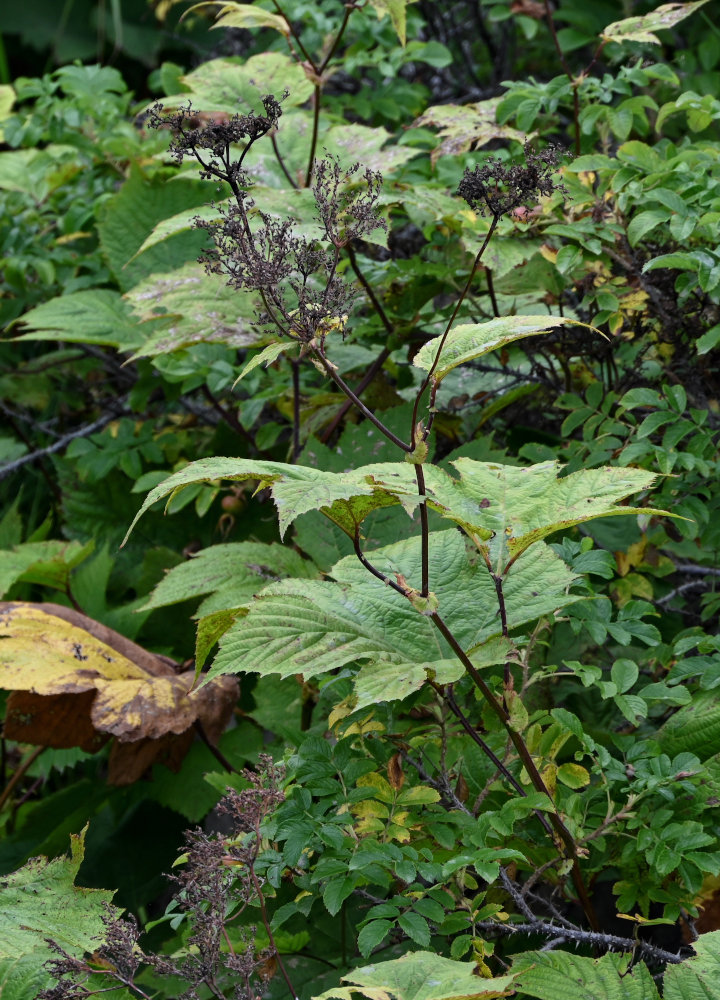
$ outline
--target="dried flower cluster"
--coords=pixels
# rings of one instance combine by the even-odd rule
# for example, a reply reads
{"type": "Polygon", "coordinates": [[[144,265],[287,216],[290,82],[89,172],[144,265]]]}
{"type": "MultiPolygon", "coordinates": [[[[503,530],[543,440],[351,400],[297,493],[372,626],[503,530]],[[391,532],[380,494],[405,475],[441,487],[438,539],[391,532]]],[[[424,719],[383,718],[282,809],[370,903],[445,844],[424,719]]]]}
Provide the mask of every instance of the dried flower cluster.
{"type": "Polygon", "coordinates": [[[482,166],[478,166],[474,170],[466,169],[457,192],[474,209],[498,218],[509,213],[522,206],[533,206],[541,196],[549,196],[556,190],[562,190],[561,186],[552,176],[553,171],[557,168],[562,149],[551,144],[538,154],[527,143],[525,149],[526,165],[506,164],[496,158],[491,158],[482,166]]]}
{"type": "Polygon", "coordinates": [[[386,224],[378,217],[377,204],[382,182],[382,175],[367,168],[362,175],[363,184],[357,184],[358,163],[346,171],[330,156],[315,163],[312,189],[317,208],[318,239],[297,235],[293,219],[281,220],[256,208],[250,193],[253,180],[241,164],[253,143],[276,127],[281,113],[280,102],[269,94],[262,99],[266,115],[236,115],[224,122],[211,119],[203,126],[194,127],[193,109],[189,105],[172,115],[163,116],[161,104],[153,107],[147,123],[154,128],[168,128],[173,132],[172,153],[179,162],[189,154],[200,163],[201,176],[227,182],[232,192],[232,200],[216,206],[218,217],[211,221],[195,219],[196,226],[207,231],[215,245],[201,258],[208,272],[222,275],[232,287],[258,293],[257,322],[304,344],[321,347],[330,330],[343,333],[356,292],[339,274],[341,248],[386,224]],[[246,143],[239,157],[233,148],[242,142],[246,143]]]}
{"type": "Polygon", "coordinates": [[[263,819],[284,799],[280,785],[285,773],[266,755],[260,755],[257,772],[242,772],[250,787],[242,791],[230,790],[217,809],[230,820],[230,833],[210,836],[199,829],[186,834],[186,861],[179,874],[172,877],[177,886],[176,903],[186,913],[190,928],[185,955],[173,959],[146,953],[137,945],[139,934],[135,920],[107,918],[105,942],[97,954],[97,965],[71,957],[52,941],[51,946],[61,957],[46,964],[57,984],[38,994],[37,1000],[83,1000],[121,985],[140,998],[148,996],[135,981],[139,968],[148,966],[156,975],[179,977],[186,987],[177,1000],[198,1000],[208,994],[229,1000],[261,1000],[263,983],[272,972],[277,957],[273,949],[256,950],[253,943],[255,928],[250,927],[232,944],[225,928],[229,919],[238,916],[248,904],[262,902],[262,886],[254,870],[263,819]]]}

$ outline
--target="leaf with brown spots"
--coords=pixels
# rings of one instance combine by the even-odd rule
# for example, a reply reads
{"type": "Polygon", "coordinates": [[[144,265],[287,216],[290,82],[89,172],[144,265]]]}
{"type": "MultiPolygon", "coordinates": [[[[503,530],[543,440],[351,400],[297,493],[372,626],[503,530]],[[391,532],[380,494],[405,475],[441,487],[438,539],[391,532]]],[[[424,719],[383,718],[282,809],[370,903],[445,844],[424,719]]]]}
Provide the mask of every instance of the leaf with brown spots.
{"type": "Polygon", "coordinates": [[[114,784],[126,784],[139,778],[148,767],[160,759],[176,770],[193,740],[193,727],[199,724],[210,742],[217,742],[229,719],[239,691],[236,680],[224,677],[191,691],[195,671],[177,672],[171,660],[149,652],[94,620],[59,605],[0,602],[0,686],[12,692],[8,700],[4,736],[24,742],[59,748],[77,746],[89,752],[99,749],[111,736],[117,739],[111,755],[110,777],[114,784]]]}

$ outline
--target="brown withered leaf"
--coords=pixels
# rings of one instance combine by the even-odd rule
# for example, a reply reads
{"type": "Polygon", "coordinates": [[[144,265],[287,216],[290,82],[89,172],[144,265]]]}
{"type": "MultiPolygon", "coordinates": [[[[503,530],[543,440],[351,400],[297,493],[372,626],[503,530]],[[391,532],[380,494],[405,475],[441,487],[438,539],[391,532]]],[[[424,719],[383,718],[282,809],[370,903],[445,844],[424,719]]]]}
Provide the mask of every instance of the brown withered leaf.
{"type": "Polygon", "coordinates": [[[193,739],[193,726],[198,721],[210,742],[216,743],[229,720],[239,691],[236,679],[224,675],[198,690],[191,691],[195,671],[176,672],[170,659],[152,654],[109,628],[73,610],[58,605],[0,602],[0,687],[10,691],[4,733],[7,738],[55,748],[78,746],[87,751],[98,750],[111,736],[116,739],[110,758],[110,780],[121,785],[138,779],[151,764],[160,761],[177,770],[193,739]]]}
{"type": "Polygon", "coordinates": [[[399,791],[402,789],[405,778],[402,765],[402,757],[400,753],[395,753],[389,760],[387,766],[388,781],[394,790],[399,791]]]}
{"type": "Polygon", "coordinates": [[[536,20],[544,20],[546,17],[546,10],[544,4],[535,0],[513,0],[510,8],[512,13],[523,15],[536,20]]]}

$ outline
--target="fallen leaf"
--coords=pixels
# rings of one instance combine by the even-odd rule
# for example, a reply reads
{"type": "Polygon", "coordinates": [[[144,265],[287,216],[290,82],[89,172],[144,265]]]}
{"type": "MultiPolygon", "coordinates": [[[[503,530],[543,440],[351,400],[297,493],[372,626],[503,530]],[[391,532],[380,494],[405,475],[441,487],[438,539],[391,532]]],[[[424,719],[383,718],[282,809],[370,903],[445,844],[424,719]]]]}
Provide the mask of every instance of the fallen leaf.
{"type": "Polygon", "coordinates": [[[124,785],[140,778],[146,769],[159,760],[177,770],[194,737],[193,727],[199,722],[210,743],[216,743],[229,720],[238,695],[238,682],[225,675],[193,691],[194,670],[177,673],[170,659],[153,654],[91,618],[59,605],[0,602],[0,686],[12,692],[8,700],[4,735],[12,740],[58,748],[78,746],[87,751],[97,750],[113,736],[116,740],[110,759],[110,781],[124,785]]]}

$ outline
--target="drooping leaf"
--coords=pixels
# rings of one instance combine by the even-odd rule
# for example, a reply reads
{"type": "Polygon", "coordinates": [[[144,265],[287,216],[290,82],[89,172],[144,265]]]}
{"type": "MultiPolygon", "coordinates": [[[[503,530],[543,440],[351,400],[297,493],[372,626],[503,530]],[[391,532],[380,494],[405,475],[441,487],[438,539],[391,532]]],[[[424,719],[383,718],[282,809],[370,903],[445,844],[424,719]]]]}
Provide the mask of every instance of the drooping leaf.
{"type": "Polygon", "coordinates": [[[321,509],[352,536],[356,524],[360,524],[369,511],[381,506],[398,502],[398,498],[416,505],[419,499],[414,491],[410,493],[400,488],[393,494],[364,480],[356,473],[338,474],[312,468],[283,463],[216,457],[191,463],[156,487],[149,493],[126,535],[126,540],[140,516],[157,501],[191,484],[219,480],[241,481],[248,479],[258,479],[260,488],[270,487],[277,508],[281,535],[295,518],[304,512],[321,509]]]}
{"type": "Polygon", "coordinates": [[[580,997],[601,997],[605,1000],[659,1000],[659,993],[647,968],[642,962],[630,967],[632,955],[608,953],[597,960],[558,950],[523,953],[513,961],[512,972],[517,976],[516,985],[521,994],[541,1000],[576,1000],[580,997]]]}
{"type": "Polygon", "coordinates": [[[137,347],[144,337],[129,308],[117,291],[95,288],[56,297],[26,312],[22,317],[23,332],[18,340],[42,340],[74,342],[114,347],[120,350],[127,350],[137,347]]]}
{"type": "Polygon", "coordinates": [[[661,44],[660,39],[653,33],[659,30],[668,29],[679,23],[705,4],[709,0],[695,0],[695,2],[676,2],[661,5],[646,15],[631,17],[612,23],[605,28],[601,36],[606,42],[641,42],[657,44],[661,44]]]}
{"type": "Polygon", "coordinates": [[[254,326],[256,302],[252,295],[241,294],[229,287],[221,277],[206,273],[202,265],[192,261],[175,270],[164,274],[153,274],[126,293],[125,297],[137,318],[139,338],[144,341],[131,360],[163,354],[202,342],[218,342],[234,348],[245,348],[257,344],[263,337],[254,326]],[[146,340],[142,332],[149,329],[150,335],[146,340]]]}
{"type": "MultiPolygon", "coordinates": [[[[483,323],[461,324],[451,330],[443,346],[432,376],[438,381],[442,380],[450,371],[493,350],[525,337],[541,335],[559,326],[566,325],[580,326],[593,330],[591,326],[565,317],[535,316],[516,315],[492,320],[483,323]]],[[[418,351],[413,360],[415,366],[429,372],[438,353],[439,341],[429,341],[418,351]]]]}
{"type": "Polygon", "coordinates": [[[0,552],[0,597],[4,596],[13,584],[20,582],[36,583],[63,591],[66,590],[72,569],[85,560],[93,551],[95,543],[89,542],[84,545],[77,541],[48,540],[43,542],[27,543],[15,546],[12,550],[0,552]]]}
{"type": "Polygon", "coordinates": [[[523,143],[535,134],[521,132],[507,125],[497,124],[496,114],[501,98],[492,98],[487,100],[465,105],[444,104],[430,107],[412,124],[416,127],[433,126],[439,128],[442,141],[431,153],[431,161],[435,164],[439,157],[458,155],[472,149],[478,149],[495,140],[513,140],[523,143]]]}
{"type": "Polygon", "coordinates": [[[161,752],[178,743],[180,761],[192,741],[192,725],[198,720],[211,741],[218,739],[229,719],[237,696],[237,685],[231,681],[190,692],[194,671],[176,673],[169,661],[148,652],[103,625],[67,608],[49,604],[36,605],[7,602],[0,604],[0,662],[2,687],[12,692],[7,705],[5,736],[23,742],[56,747],[78,746],[93,752],[113,735],[116,739],[111,760],[111,780],[123,784],[137,779],[161,752]]]}
{"type": "Polygon", "coordinates": [[[454,961],[430,952],[419,951],[406,954],[395,960],[375,963],[352,971],[340,978],[351,986],[331,988],[312,1000],[353,1000],[359,994],[373,1000],[491,1000],[509,995],[512,991],[515,978],[514,974],[488,979],[477,976],[475,963],[454,961]]]}
{"type": "Polygon", "coordinates": [[[53,954],[46,940],[51,939],[77,959],[95,951],[105,940],[105,923],[121,912],[110,905],[114,893],[103,889],[89,889],[76,886],[75,879],[83,859],[85,830],[80,835],[71,835],[71,856],[48,860],[43,857],[34,858],[17,871],[0,879],[0,977],[4,998],[7,984],[17,973],[12,964],[23,961],[22,976],[28,976],[32,964],[37,971],[53,954]]]}
{"type": "Polygon", "coordinates": [[[221,8],[217,13],[215,23],[210,27],[215,28],[237,28],[245,30],[256,28],[271,28],[279,32],[287,38],[291,32],[287,20],[278,14],[274,14],[256,6],[238,3],[227,0],[203,0],[203,2],[195,4],[183,13],[183,18],[196,9],[211,6],[217,6],[221,8]]]}
{"type": "Polygon", "coordinates": [[[290,340],[270,344],[257,354],[253,356],[249,362],[244,366],[234,385],[242,379],[253,370],[261,365],[267,367],[279,358],[283,354],[292,349],[296,345],[290,340]]]}
{"type": "MultiPolygon", "coordinates": [[[[292,549],[275,543],[269,544],[243,542],[212,546],[199,552],[188,560],[170,569],[153,591],[143,610],[159,608],[209,594],[217,594],[213,611],[239,607],[270,582],[288,576],[313,578],[318,576],[317,569],[312,562],[304,559],[292,549]]],[[[200,608],[199,614],[207,614],[207,609],[200,608]]]]}
{"type": "MultiPolygon", "coordinates": [[[[315,676],[359,660],[363,663],[357,676],[356,694],[361,705],[389,697],[388,690],[403,698],[421,688],[430,670],[443,683],[456,680],[461,673],[453,664],[455,656],[427,617],[418,613],[404,597],[386,587],[352,556],[344,558],[329,572],[336,582],[291,579],[271,585],[250,604],[248,614],[226,631],[208,677],[240,671],[315,676]],[[383,680],[386,693],[378,691],[383,680]]],[[[478,667],[503,660],[506,651],[498,649],[491,656],[480,645],[500,632],[495,585],[483,561],[471,564],[463,538],[455,531],[431,533],[429,552],[430,580],[440,599],[440,612],[465,650],[478,649],[478,667]]],[[[520,556],[505,589],[508,626],[514,628],[579,599],[566,593],[573,577],[565,564],[545,545],[537,545],[530,557],[520,556]]],[[[373,564],[392,579],[399,573],[412,581],[420,562],[420,539],[414,538],[375,550],[372,554],[373,564]]]]}

